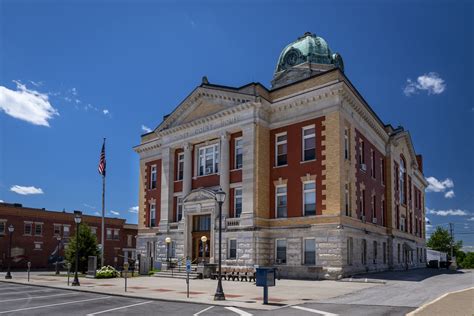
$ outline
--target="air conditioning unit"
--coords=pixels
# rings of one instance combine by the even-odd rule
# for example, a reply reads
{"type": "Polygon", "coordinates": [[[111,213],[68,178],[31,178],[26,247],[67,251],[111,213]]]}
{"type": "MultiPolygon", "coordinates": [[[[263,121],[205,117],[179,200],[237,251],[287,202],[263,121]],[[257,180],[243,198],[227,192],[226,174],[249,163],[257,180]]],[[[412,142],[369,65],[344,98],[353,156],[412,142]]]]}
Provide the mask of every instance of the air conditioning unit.
{"type": "Polygon", "coordinates": [[[360,163],[360,168],[362,171],[366,171],[367,167],[366,164],[362,163],[361,165],[360,163]]]}
{"type": "Polygon", "coordinates": [[[206,168],[206,174],[208,174],[212,173],[212,168],[206,168]]]}
{"type": "Polygon", "coordinates": [[[364,223],[366,219],[365,220],[365,215],[361,215],[361,219],[364,223]]]}
{"type": "Polygon", "coordinates": [[[377,218],[373,217],[375,218],[372,218],[372,222],[373,224],[377,224],[377,218]]]}

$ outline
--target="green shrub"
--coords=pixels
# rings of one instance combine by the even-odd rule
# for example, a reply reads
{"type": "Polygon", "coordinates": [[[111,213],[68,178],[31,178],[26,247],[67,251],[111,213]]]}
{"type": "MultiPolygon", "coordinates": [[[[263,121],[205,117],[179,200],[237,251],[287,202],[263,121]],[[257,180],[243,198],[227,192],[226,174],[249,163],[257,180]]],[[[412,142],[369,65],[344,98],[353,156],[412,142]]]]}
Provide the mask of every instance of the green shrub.
{"type": "Polygon", "coordinates": [[[96,271],[96,278],[101,279],[110,278],[114,278],[119,277],[120,274],[116,269],[111,266],[103,266],[102,268],[96,271]]]}

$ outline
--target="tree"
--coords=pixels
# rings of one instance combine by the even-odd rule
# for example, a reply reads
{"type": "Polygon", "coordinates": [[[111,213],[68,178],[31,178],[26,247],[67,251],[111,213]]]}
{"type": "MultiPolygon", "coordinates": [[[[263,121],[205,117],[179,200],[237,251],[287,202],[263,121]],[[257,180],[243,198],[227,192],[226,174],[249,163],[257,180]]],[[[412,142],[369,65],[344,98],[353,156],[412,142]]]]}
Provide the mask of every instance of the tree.
{"type": "Polygon", "coordinates": [[[458,251],[462,248],[462,241],[454,241],[450,234],[448,230],[438,226],[427,242],[427,247],[431,248],[431,249],[443,252],[450,254],[451,244],[453,244],[453,254],[456,255],[458,251]]]}
{"type": "MultiPolygon", "coordinates": [[[[97,239],[95,235],[91,233],[90,228],[86,224],[82,223],[79,226],[79,263],[78,270],[84,273],[86,272],[88,264],[88,256],[98,256],[99,252],[97,246],[97,239]]],[[[69,239],[69,240],[68,246],[65,253],[65,257],[67,261],[71,264],[73,270],[75,266],[76,254],[76,235],[69,239]]]]}
{"type": "Polygon", "coordinates": [[[474,267],[474,252],[468,252],[465,257],[461,263],[462,268],[469,269],[473,269],[474,267]]]}

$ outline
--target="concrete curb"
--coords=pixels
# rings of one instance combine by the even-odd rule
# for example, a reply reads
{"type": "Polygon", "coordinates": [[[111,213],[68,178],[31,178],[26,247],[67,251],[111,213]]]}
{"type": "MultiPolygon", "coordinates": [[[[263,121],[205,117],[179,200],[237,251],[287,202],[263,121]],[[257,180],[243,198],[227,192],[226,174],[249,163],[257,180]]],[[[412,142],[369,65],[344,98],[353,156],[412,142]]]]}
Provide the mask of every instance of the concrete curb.
{"type": "Polygon", "coordinates": [[[382,284],[386,284],[387,282],[388,281],[381,280],[369,279],[367,278],[363,279],[359,279],[349,278],[347,279],[342,279],[337,281],[340,282],[348,282],[365,283],[382,284]]]}
{"type": "Polygon", "coordinates": [[[0,280],[0,283],[16,284],[32,286],[46,288],[57,289],[70,291],[87,293],[94,294],[99,294],[107,296],[111,296],[129,298],[141,299],[146,300],[161,301],[179,303],[183,303],[196,304],[210,306],[214,305],[228,307],[244,308],[258,310],[264,310],[268,311],[275,310],[281,308],[281,306],[274,306],[274,308],[268,309],[269,304],[265,309],[261,305],[249,307],[245,306],[226,304],[221,303],[221,301],[215,301],[211,303],[182,300],[163,298],[157,298],[149,297],[138,295],[131,295],[115,293],[104,293],[83,288],[79,289],[78,288],[60,287],[50,285],[25,283],[23,282],[0,280]]]}
{"type": "Polygon", "coordinates": [[[469,287],[471,288],[468,288],[456,291],[446,293],[442,295],[430,302],[426,303],[419,307],[415,310],[407,314],[406,316],[414,316],[425,309],[429,306],[441,300],[447,296],[451,294],[459,293],[462,292],[474,289],[474,287],[469,287]]]}

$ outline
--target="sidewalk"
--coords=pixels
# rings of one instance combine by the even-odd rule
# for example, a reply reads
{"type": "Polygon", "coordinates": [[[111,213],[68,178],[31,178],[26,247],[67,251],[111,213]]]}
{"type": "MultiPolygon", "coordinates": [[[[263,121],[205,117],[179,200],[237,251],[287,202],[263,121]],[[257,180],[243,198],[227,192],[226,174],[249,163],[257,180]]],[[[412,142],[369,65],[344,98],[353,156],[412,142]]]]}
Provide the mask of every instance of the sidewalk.
{"type": "Polygon", "coordinates": [[[429,303],[422,306],[416,310],[407,315],[409,316],[421,316],[442,315],[465,316],[470,316],[474,314],[474,288],[448,293],[429,303]]]}
{"type": "MultiPolygon", "coordinates": [[[[214,301],[213,297],[217,284],[217,280],[190,280],[190,297],[186,298],[186,281],[181,279],[164,278],[141,276],[128,279],[128,292],[124,291],[124,278],[108,279],[96,279],[80,278],[80,287],[67,286],[67,276],[55,276],[53,272],[38,272],[30,274],[30,282],[28,282],[26,273],[13,273],[13,279],[8,282],[92,292],[113,295],[172,301],[199,303],[214,305],[234,306],[245,308],[271,310],[282,306],[299,304],[322,300],[382,285],[372,284],[339,282],[335,281],[314,281],[284,280],[276,281],[276,286],[269,288],[269,305],[262,305],[263,288],[256,287],[254,283],[249,282],[229,281],[223,280],[223,286],[227,301],[214,301]]],[[[0,282],[7,282],[3,278],[3,274],[0,274],[0,282]]]]}

